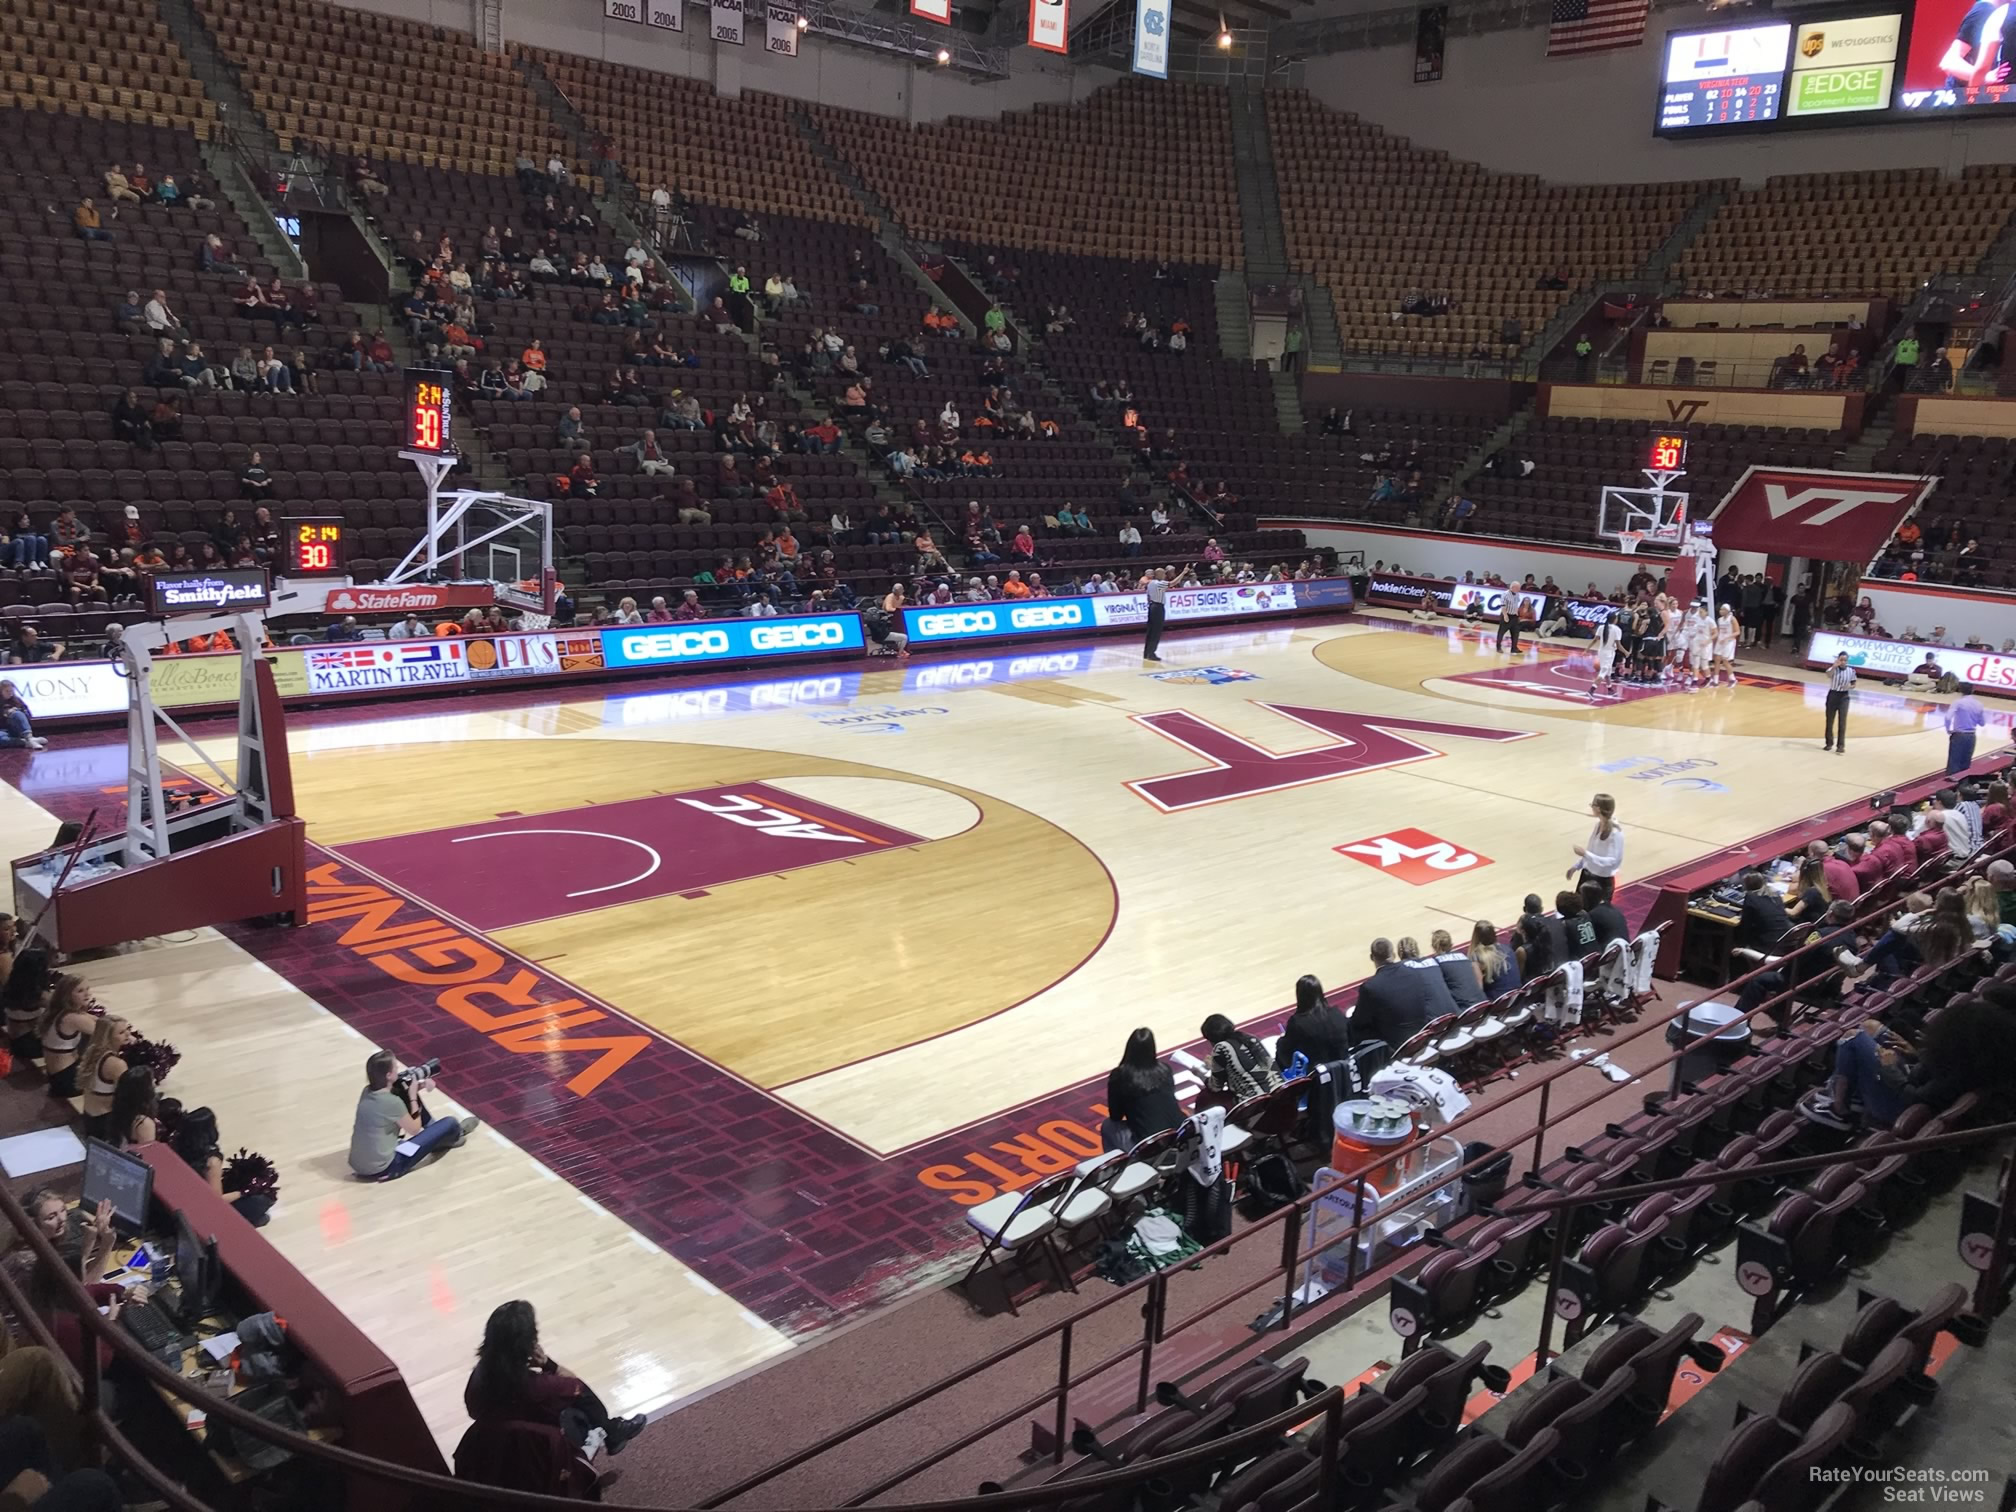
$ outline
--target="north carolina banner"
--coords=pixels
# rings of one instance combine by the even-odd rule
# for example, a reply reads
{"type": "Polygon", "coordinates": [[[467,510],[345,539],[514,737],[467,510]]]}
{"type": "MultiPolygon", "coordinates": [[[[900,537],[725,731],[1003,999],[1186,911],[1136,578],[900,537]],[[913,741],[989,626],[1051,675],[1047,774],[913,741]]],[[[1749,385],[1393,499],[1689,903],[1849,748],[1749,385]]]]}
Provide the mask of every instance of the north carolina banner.
{"type": "Polygon", "coordinates": [[[711,35],[714,40],[739,46],[744,44],[744,0],[711,0],[711,35]]]}
{"type": "Polygon", "coordinates": [[[1132,67],[1135,72],[1166,79],[1169,61],[1171,0],[1137,0],[1136,26],[1132,67]]]}
{"type": "Polygon", "coordinates": [[[1919,507],[1935,486],[1937,478],[1896,474],[1798,470],[1751,466],[1710,515],[1718,548],[1806,557],[1812,560],[1864,564],[1872,561],[1906,516],[1919,507]]]}
{"type": "Polygon", "coordinates": [[[1031,0],[1029,11],[1028,42],[1030,46],[1059,53],[1068,53],[1068,0],[1031,0]]]}
{"type": "Polygon", "coordinates": [[[1413,78],[1416,83],[1439,81],[1443,75],[1443,60],[1449,8],[1447,4],[1422,5],[1417,12],[1416,49],[1413,78]]]}
{"type": "Polygon", "coordinates": [[[767,8],[767,52],[792,57],[798,56],[799,40],[798,14],[787,5],[769,4],[767,8]]]}

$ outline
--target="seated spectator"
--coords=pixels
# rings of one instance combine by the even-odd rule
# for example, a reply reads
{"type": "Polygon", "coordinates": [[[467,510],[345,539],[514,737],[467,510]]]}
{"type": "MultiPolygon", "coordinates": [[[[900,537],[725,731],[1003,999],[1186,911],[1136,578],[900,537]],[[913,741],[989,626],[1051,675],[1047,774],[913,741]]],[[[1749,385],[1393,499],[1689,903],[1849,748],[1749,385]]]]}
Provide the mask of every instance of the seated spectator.
{"type": "MultiPolygon", "coordinates": [[[[0,679],[0,748],[39,750],[46,748],[48,741],[34,734],[31,712],[22,697],[16,683],[10,679],[0,679]]],[[[21,661],[19,653],[9,656],[10,661],[21,661]]]]}
{"type": "Polygon", "coordinates": [[[1625,917],[1598,882],[1583,882],[1578,891],[1583,912],[1595,935],[1595,948],[1600,949],[1615,940],[1629,939],[1630,931],[1625,917]]]}
{"type": "Polygon", "coordinates": [[[553,435],[556,446],[572,450],[577,450],[591,444],[579,406],[571,406],[556,422],[553,435]]]}
{"type": "Polygon", "coordinates": [[[1027,523],[1018,526],[1009,544],[1008,555],[1010,560],[1032,562],[1036,559],[1035,542],[1027,523]]]}
{"type": "Polygon", "coordinates": [[[157,288],[143,308],[143,319],[148,329],[158,335],[169,336],[179,332],[184,328],[182,321],[169,304],[165,290],[157,288]]]}
{"type": "Polygon", "coordinates": [[[111,410],[111,420],[115,438],[132,443],[141,450],[153,450],[154,441],[147,408],[140,402],[136,390],[127,388],[111,410]]]}
{"type": "Polygon", "coordinates": [[[72,212],[73,233],[79,238],[89,241],[111,241],[110,232],[104,228],[102,218],[92,199],[88,196],[83,198],[72,212]]]}
{"type": "Polygon", "coordinates": [[[583,451],[578,454],[567,475],[567,496],[574,498],[592,498],[598,495],[599,483],[591,453],[583,451]]]}
{"type": "Polygon", "coordinates": [[[1339,1009],[1329,1002],[1319,979],[1311,973],[1298,979],[1295,990],[1296,1009],[1284,1025],[1275,1047],[1273,1063],[1278,1071],[1289,1072],[1299,1058],[1309,1072],[1328,1063],[1346,1058],[1354,1041],[1353,1026],[1339,1009]]]}
{"type": "Polygon", "coordinates": [[[199,248],[198,258],[200,271],[239,277],[244,272],[243,268],[231,258],[227,244],[217,232],[207,233],[199,248]]]}
{"type": "Polygon", "coordinates": [[[621,450],[632,457],[641,472],[649,476],[674,476],[677,470],[659,444],[654,430],[646,429],[637,441],[621,450]]]}
{"type": "MultiPolygon", "coordinates": [[[[586,1460],[605,1447],[611,1455],[618,1453],[645,1428],[645,1416],[613,1418],[591,1387],[547,1357],[541,1346],[534,1310],[531,1303],[517,1299],[495,1309],[487,1320],[477,1360],[464,1390],[464,1408],[478,1427],[499,1427],[527,1423],[545,1424],[559,1429],[564,1439],[586,1460]]],[[[594,1473],[585,1467],[577,1479],[592,1487],[594,1473]]]]}
{"type": "Polygon", "coordinates": [[[233,361],[229,370],[233,388],[242,393],[266,392],[261,363],[249,346],[241,346],[238,356],[233,361]]]}
{"type": "Polygon", "coordinates": [[[279,357],[271,345],[262,348],[258,361],[261,380],[269,391],[276,393],[294,393],[296,388],[294,368],[289,362],[279,357]]]}
{"type": "Polygon", "coordinates": [[[1175,1092],[1173,1071],[1159,1059],[1153,1031],[1143,1026],[1130,1035],[1121,1058],[1107,1078],[1107,1118],[1101,1133],[1107,1148],[1130,1149],[1147,1136],[1177,1128],[1185,1118],[1175,1092]]]}
{"type": "Polygon", "coordinates": [[[273,498],[274,482],[270,474],[263,464],[263,453],[255,448],[239,474],[240,497],[257,502],[262,502],[273,498]]]}
{"type": "Polygon", "coordinates": [[[1241,1031],[1224,1014],[1212,1014],[1202,1024],[1202,1035],[1210,1049],[1208,1084],[1211,1090],[1227,1094],[1237,1103],[1273,1090],[1282,1084],[1280,1077],[1270,1060],[1265,1046],[1254,1037],[1241,1031]]]}

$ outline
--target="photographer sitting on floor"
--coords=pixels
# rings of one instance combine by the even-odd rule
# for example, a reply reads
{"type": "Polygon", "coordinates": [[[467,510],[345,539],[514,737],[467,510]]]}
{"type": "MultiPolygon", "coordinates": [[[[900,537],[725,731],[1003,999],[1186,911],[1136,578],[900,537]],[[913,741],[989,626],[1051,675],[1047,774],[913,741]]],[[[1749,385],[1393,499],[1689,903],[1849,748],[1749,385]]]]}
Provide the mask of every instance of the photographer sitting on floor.
{"type": "Polygon", "coordinates": [[[479,1125],[478,1119],[434,1118],[421,1102],[421,1093],[434,1087],[432,1074],[439,1066],[438,1060],[407,1069],[391,1052],[377,1051],[366,1060],[367,1083],[357,1105],[348,1162],[356,1176],[365,1180],[395,1180],[421,1163],[462,1143],[479,1125]]]}

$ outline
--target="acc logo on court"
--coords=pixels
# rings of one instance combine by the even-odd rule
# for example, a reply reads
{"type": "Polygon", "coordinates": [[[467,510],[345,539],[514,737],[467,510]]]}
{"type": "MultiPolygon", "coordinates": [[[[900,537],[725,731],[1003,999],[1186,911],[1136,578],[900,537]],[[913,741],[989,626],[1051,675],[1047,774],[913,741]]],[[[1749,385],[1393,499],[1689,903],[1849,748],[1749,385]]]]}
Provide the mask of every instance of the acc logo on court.
{"type": "Polygon", "coordinates": [[[916,621],[919,633],[925,636],[958,635],[993,631],[997,626],[997,618],[993,610],[976,610],[935,612],[918,615],[916,621]]]}
{"type": "Polygon", "coordinates": [[[1455,874],[1493,864],[1490,859],[1418,829],[1407,828],[1337,846],[1336,851],[1412,885],[1424,885],[1455,874]]]}
{"type": "Polygon", "coordinates": [[[1042,628],[1082,625],[1085,618],[1082,607],[1074,603],[1046,603],[1018,606],[1010,609],[1010,626],[1017,629],[1042,628]]]}
{"type": "Polygon", "coordinates": [[[801,624],[758,625],[751,631],[751,644],[757,650],[783,650],[843,645],[847,639],[839,621],[814,621],[801,624]]]}

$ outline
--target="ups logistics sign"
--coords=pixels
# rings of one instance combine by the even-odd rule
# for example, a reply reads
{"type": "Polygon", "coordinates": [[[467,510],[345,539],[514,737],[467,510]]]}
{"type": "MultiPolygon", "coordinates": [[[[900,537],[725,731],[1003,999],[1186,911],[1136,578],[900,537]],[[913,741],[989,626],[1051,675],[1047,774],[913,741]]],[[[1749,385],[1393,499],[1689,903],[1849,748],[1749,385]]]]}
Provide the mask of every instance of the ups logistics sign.
{"type": "Polygon", "coordinates": [[[1720,548],[1807,557],[1813,560],[1864,563],[1871,561],[1906,517],[1921,506],[1936,484],[1937,478],[1898,474],[1813,471],[1751,466],[1712,513],[1715,541],[1720,548]]]}

